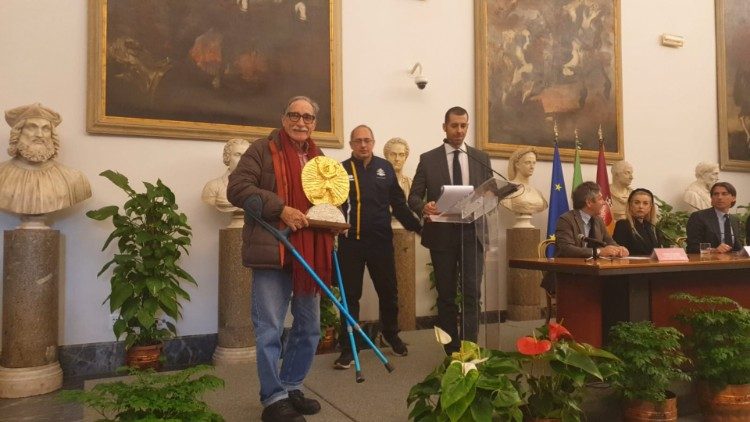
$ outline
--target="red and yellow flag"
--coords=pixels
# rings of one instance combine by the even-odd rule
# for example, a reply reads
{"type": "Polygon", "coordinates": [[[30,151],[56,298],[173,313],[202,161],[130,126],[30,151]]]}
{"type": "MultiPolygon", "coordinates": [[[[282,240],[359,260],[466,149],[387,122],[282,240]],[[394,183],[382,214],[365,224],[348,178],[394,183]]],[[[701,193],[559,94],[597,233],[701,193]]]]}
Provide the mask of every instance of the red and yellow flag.
{"type": "Polygon", "coordinates": [[[605,204],[600,211],[600,215],[608,229],[608,230],[611,235],[614,229],[615,222],[613,219],[611,211],[611,195],[609,187],[608,174],[605,155],[603,138],[602,140],[600,136],[599,145],[599,152],[597,166],[597,172],[596,181],[600,188],[605,204]]]}

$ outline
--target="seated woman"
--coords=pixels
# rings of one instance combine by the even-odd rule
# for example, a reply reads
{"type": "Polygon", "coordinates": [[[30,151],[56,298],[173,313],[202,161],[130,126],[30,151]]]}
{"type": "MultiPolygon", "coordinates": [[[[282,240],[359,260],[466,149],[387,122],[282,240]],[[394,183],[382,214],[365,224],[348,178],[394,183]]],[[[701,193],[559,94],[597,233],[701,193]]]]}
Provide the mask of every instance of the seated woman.
{"type": "Polygon", "coordinates": [[[628,197],[625,219],[617,221],[612,238],[620,245],[624,246],[629,250],[631,255],[650,255],[655,247],[662,247],[665,243],[663,237],[659,235],[654,225],[656,218],[656,212],[653,202],[653,194],[647,189],[639,188],[632,191],[628,197]]]}

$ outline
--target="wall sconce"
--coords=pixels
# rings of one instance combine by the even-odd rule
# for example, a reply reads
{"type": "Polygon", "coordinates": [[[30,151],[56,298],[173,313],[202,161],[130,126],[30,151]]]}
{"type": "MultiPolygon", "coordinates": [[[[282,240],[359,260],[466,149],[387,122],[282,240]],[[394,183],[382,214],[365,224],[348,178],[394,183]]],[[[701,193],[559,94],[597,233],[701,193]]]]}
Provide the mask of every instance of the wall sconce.
{"type": "Polygon", "coordinates": [[[423,90],[426,86],[428,82],[427,78],[422,75],[422,66],[420,62],[416,62],[409,73],[414,77],[414,81],[419,90],[423,90]]]}
{"type": "Polygon", "coordinates": [[[664,46],[674,48],[680,48],[684,46],[684,37],[678,35],[666,34],[661,34],[661,44],[664,46]]]}

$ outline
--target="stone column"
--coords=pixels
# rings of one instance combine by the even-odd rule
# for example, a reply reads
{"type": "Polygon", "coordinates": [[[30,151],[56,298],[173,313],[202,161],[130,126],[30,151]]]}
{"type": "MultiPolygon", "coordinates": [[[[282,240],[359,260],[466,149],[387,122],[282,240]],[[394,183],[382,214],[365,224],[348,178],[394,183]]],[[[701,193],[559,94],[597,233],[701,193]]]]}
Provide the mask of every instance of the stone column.
{"type": "MultiPolygon", "coordinates": [[[[541,271],[508,268],[507,276],[508,302],[508,320],[535,320],[541,318],[540,309],[540,296],[539,292],[541,279],[541,271]]],[[[537,258],[537,247],[540,240],[540,230],[535,228],[512,228],[506,230],[507,236],[506,247],[508,259],[537,258]]]]}
{"type": "Polygon", "coordinates": [[[17,229],[4,232],[3,307],[2,353],[0,357],[0,398],[15,398],[44,394],[61,388],[63,376],[57,357],[58,337],[58,301],[59,249],[60,231],[47,229],[17,229]]]}
{"type": "Polygon", "coordinates": [[[415,269],[415,234],[403,228],[393,228],[393,241],[398,294],[398,304],[399,314],[398,319],[399,329],[404,331],[415,330],[416,326],[415,269]]]}
{"type": "Polygon", "coordinates": [[[219,257],[218,344],[213,357],[214,364],[218,365],[238,363],[246,363],[255,361],[255,340],[251,317],[251,270],[242,265],[242,227],[233,227],[219,230],[219,257]]]}

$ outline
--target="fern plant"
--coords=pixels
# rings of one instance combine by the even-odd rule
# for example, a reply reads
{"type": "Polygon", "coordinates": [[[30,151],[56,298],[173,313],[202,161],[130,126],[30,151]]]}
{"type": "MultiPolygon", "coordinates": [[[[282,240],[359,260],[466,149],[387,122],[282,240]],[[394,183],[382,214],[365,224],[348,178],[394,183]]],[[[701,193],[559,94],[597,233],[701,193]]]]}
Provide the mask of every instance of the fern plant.
{"type": "Polygon", "coordinates": [[[118,341],[124,334],[126,350],[135,345],[151,345],[167,339],[176,334],[175,325],[168,321],[163,321],[162,316],[166,315],[175,320],[181,318],[181,299],[190,300],[190,295],[179,285],[182,280],[196,285],[195,279],[177,264],[183,252],[188,253],[192,233],[185,214],[179,213],[173,192],[159,180],[154,184],[144,182],[146,192],[137,192],[131,188],[126,177],[114,171],[106,170],[100,174],[125,192],[129,198],[120,210],[118,206],[112,205],[86,212],[89,218],[101,221],[111,218],[114,228],[104,243],[103,251],[115,240],[119,251],[104,265],[97,276],[114,267],[110,278],[111,292],[105,301],[109,300],[110,312],[118,314],[112,329],[118,341]]]}
{"type": "Polygon", "coordinates": [[[199,365],[175,373],[167,374],[158,374],[151,369],[143,371],[128,367],[128,373],[136,378],[131,382],[120,381],[98,384],[89,390],[67,390],[60,393],[62,401],[80,403],[93,409],[103,417],[98,421],[134,421],[138,420],[159,421],[223,421],[222,417],[210,410],[207,404],[199,399],[202,393],[224,387],[224,381],[216,376],[206,374],[196,377],[198,373],[214,369],[207,365],[199,365]]]}

